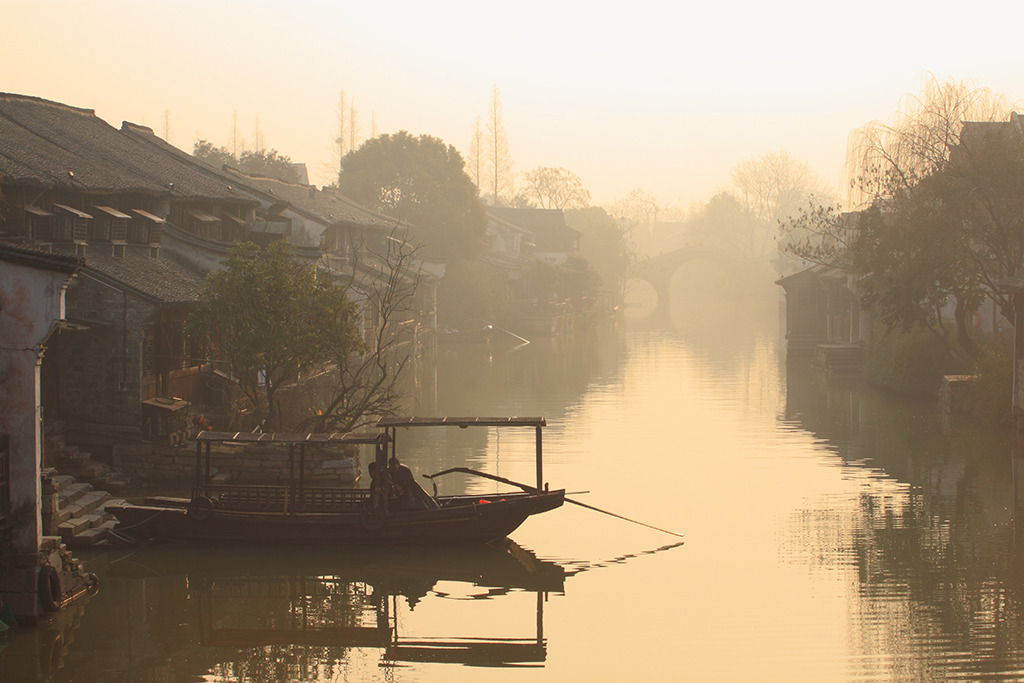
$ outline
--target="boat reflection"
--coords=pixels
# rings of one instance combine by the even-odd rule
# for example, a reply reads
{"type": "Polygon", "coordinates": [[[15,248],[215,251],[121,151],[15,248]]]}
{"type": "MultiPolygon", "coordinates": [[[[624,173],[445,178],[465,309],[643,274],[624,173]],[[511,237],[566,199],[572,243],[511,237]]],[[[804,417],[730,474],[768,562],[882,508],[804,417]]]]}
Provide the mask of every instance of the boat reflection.
{"type": "MultiPolygon", "coordinates": [[[[284,649],[300,671],[287,671],[288,677],[315,678],[326,669],[344,669],[356,650],[370,648],[380,652],[376,666],[394,666],[404,662],[437,662],[489,667],[543,665],[547,652],[543,629],[543,606],[548,594],[564,590],[565,571],[558,564],[542,561],[509,540],[497,545],[419,549],[375,549],[269,554],[262,548],[190,549],[167,545],[144,548],[111,564],[109,580],[144,581],[153,586],[178,586],[183,600],[192,606],[190,615],[183,615],[200,647],[217,653],[212,660],[204,656],[204,675],[215,680],[272,680],[283,672],[273,670],[284,649]],[[471,602],[532,593],[529,632],[497,635],[449,635],[473,622],[472,606],[451,600],[457,593],[471,602]],[[432,633],[402,634],[402,626],[410,622],[409,613],[421,604],[420,614],[438,608],[446,614],[432,622],[432,633]]],[[[496,623],[507,623],[508,609],[496,623]]],[[[515,602],[521,613],[522,599],[515,602]]]]}

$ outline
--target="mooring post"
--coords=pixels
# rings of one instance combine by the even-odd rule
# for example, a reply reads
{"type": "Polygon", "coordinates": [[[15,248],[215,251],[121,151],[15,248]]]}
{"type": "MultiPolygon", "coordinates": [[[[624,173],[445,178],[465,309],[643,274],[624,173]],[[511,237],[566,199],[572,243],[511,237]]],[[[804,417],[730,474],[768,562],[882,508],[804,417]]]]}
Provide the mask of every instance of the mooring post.
{"type": "Polygon", "coordinates": [[[538,424],[536,427],[536,472],[537,482],[536,487],[539,492],[543,490],[542,441],[542,427],[538,424]]]}
{"type": "Polygon", "coordinates": [[[206,448],[205,479],[203,483],[203,495],[209,495],[210,482],[211,478],[211,442],[207,441],[206,444],[206,448]]]}
{"type": "Polygon", "coordinates": [[[196,445],[196,460],[194,482],[193,498],[194,497],[199,494],[199,490],[201,485],[201,465],[202,443],[197,434],[196,445]]]}

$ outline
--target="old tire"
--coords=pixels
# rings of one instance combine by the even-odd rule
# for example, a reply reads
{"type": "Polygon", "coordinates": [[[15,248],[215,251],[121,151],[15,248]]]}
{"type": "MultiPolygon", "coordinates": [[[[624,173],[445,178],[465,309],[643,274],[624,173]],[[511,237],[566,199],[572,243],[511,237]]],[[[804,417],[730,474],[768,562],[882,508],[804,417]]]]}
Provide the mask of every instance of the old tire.
{"type": "Polygon", "coordinates": [[[208,519],[212,516],[214,509],[214,503],[209,497],[203,496],[197,496],[190,501],[186,511],[189,518],[198,521],[204,521],[208,519]]]}
{"type": "Polygon", "coordinates": [[[46,612],[55,612],[59,610],[62,599],[63,589],[60,576],[56,569],[51,565],[47,564],[40,568],[38,580],[38,593],[41,604],[43,608],[46,612]]]}

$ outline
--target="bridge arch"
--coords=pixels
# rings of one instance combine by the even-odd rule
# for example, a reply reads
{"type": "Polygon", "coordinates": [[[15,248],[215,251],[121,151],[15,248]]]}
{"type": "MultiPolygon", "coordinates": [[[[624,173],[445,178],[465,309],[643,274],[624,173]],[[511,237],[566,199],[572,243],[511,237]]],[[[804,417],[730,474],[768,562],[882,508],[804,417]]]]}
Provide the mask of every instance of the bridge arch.
{"type": "Polygon", "coordinates": [[[671,297],[671,286],[674,276],[687,264],[694,261],[706,261],[716,264],[729,274],[735,275],[738,283],[743,281],[752,269],[749,261],[725,250],[700,244],[687,246],[641,261],[636,262],[626,271],[628,277],[645,281],[653,287],[658,299],[655,311],[655,315],[667,315],[670,309],[671,297]]]}

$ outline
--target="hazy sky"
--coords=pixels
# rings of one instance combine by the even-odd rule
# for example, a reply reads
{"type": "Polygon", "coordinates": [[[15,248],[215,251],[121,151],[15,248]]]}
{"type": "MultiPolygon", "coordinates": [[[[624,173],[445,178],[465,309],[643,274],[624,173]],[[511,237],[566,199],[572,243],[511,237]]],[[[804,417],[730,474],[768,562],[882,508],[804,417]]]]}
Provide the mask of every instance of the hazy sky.
{"type": "Polygon", "coordinates": [[[476,117],[486,118],[492,84],[500,88],[506,130],[516,172],[543,166],[565,167],[579,175],[597,203],[611,202],[640,187],[668,205],[702,201],[729,184],[729,172],[739,163],[781,148],[808,164],[829,183],[838,185],[849,132],[870,120],[890,118],[902,95],[917,91],[922,74],[972,80],[1016,100],[1024,98],[1024,71],[1019,36],[1024,4],[1005,2],[982,11],[959,2],[710,2],[701,4],[643,0],[620,3],[590,3],[524,0],[512,3],[270,0],[73,0],[0,1],[4,29],[0,47],[0,91],[32,95],[87,108],[118,128],[123,120],[149,125],[162,137],[168,111],[170,142],[190,152],[197,137],[230,147],[233,113],[237,111],[240,133],[250,140],[258,116],[267,147],[307,164],[313,183],[324,184],[333,177],[332,141],[337,128],[338,92],[354,97],[362,136],[369,137],[373,117],[380,133],[405,130],[433,135],[465,152],[476,117]]]}

